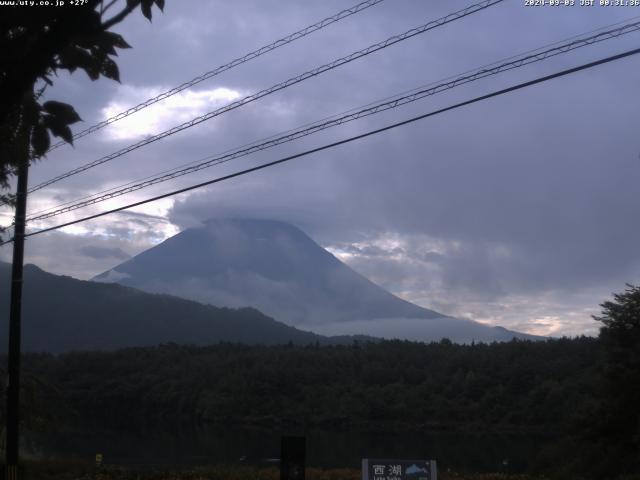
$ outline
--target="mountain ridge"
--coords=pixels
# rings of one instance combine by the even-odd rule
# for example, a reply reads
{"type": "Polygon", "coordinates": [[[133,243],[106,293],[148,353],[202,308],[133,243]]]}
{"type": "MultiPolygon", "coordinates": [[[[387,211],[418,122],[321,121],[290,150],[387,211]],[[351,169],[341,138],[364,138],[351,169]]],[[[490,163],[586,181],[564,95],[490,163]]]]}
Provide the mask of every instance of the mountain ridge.
{"type": "Polygon", "coordinates": [[[388,334],[382,335],[378,332],[373,335],[421,341],[436,341],[446,337],[458,342],[508,340],[514,338],[536,339],[534,336],[488,326],[469,320],[453,318],[411,303],[388,292],[349,267],[315,242],[299,228],[273,219],[209,219],[200,227],[186,229],[176,235],[93,278],[94,281],[113,281],[152,293],[167,293],[211,305],[234,307],[251,306],[288,325],[314,330],[334,324],[340,331],[347,323],[363,327],[387,324],[388,334]],[[393,327],[401,325],[415,333],[405,335],[393,327]],[[410,326],[406,320],[417,320],[410,326]]]}
{"type": "MultiPolygon", "coordinates": [[[[367,341],[374,338],[344,336],[328,337],[294,328],[277,321],[252,308],[237,309],[219,308],[168,295],[152,294],[117,284],[102,284],[49,273],[29,263],[24,269],[24,286],[22,308],[22,339],[23,351],[60,353],[67,351],[112,350],[127,347],[153,346],[165,343],[189,344],[203,346],[221,342],[274,345],[292,342],[296,344],[351,344],[354,340],[367,341]]],[[[0,261],[0,295],[8,300],[10,288],[10,265],[0,261]]],[[[8,332],[8,301],[1,310],[0,331],[8,332]]],[[[2,341],[0,352],[6,352],[7,345],[2,341]]]]}

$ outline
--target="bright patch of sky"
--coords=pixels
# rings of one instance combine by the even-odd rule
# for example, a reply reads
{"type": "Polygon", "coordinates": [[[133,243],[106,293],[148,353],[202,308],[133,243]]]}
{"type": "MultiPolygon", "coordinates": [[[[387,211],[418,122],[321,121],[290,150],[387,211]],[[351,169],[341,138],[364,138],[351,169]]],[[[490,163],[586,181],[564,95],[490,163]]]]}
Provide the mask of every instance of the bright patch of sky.
{"type": "MultiPolygon", "coordinates": [[[[212,88],[214,89],[202,90],[192,89],[183,91],[170,97],[163,101],[150,106],[105,128],[104,135],[107,140],[133,140],[160,133],[179,123],[188,121],[204,114],[241,97],[241,92],[225,87],[212,88]]],[[[105,120],[131,108],[148,99],[156,96],[170,89],[166,87],[137,87],[124,85],[119,87],[114,98],[102,110],[103,119],[105,120]]]]}
{"type": "MultiPolygon", "coordinates": [[[[528,294],[518,293],[518,289],[508,284],[498,285],[498,294],[486,296],[477,288],[469,288],[464,281],[450,277],[450,271],[458,261],[457,256],[463,247],[458,241],[447,242],[423,236],[400,236],[395,233],[385,233],[370,240],[327,246],[328,250],[341,260],[377,283],[404,299],[421,306],[455,317],[473,320],[490,325],[498,325],[514,330],[536,335],[571,336],[583,334],[592,335],[597,334],[598,325],[591,317],[599,312],[598,304],[584,306],[589,298],[606,298],[612,293],[605,289],[577,292],[558,290],[544,290],[528,294]]],[[[497,261],[508,261],[512,254],[505,245],[497,245],[490,249],[490,257],[497,261]]],[[[475,267],[469,265],[470,272],[475,267]]],[[[354,333],[345,331],[339,333],[354,333]]]]}

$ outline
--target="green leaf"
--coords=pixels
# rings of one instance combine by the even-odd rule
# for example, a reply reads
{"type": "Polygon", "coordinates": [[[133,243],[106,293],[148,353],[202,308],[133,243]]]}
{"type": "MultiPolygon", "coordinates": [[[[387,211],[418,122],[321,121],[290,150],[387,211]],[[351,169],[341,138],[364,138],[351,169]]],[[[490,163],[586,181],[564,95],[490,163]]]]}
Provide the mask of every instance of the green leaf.
{"type": "Polygon", "coordinates": [[[120,83],[119,70],[117,64],[112,60],[110,58],[106,58],[103,62],[101,71],[102,75],[106,77],[114,80],[120,83]]]}
{"type": "Polygon", "coordinates": [[[155,0],[155,2],[159,9],[162,11],[164,10],[165,2],[165,0],[155,0]]]}
{"type": "Polygon", "coordinates": [[[154,0],[142,0],[141,3],[141,9],[143,14],[147,19],[151,21],[152,17],[152,9],[151,9],[154,2],[154,0]]]}
{"type": "Polygon", "coordinates": [[[111,39],[105,35],[104,34],[100,40],[95,42],[99,45],[100,49],[108,54],[117,56],[117,52],[111,39]]]}
{"type": "Polygon", "coordinates": [[[67,126],[66,126],[61,129],[60,129],[58,133],[60,137],[68,143],[72,145],[73,145],[73,135],[71,129],[67,126]]]}
{"type": "Polygon", "coordinates": [[[43,119],[45,125],[51,132],[55,137],[60,137],[68,143],[73,145],[73,136],[71,131],[69,127],[57,118],[50,115],[45,115],[43,119]]]}
{"type": "Polygon", "coordinates": [[[100,75],[100,67],[101,61],[89,52],[76,46],[71,46],[64,49],[60,54],[61,63],[60,67],[71,71],[72,72],[77,68],[83,69],[92,80],[98,79],[100,75]]]}
{"type": "Polygon", "coordinates": [[[58,56],[59,58],[59,63],[57,67],[67,69],[72,73],[77,69],[76,61],[75,59],[77,55],[74,46],[68,46],[61,51],[58,56]]]}
{"type": "Polygon", "coordinates": [[[113,32],[106,31],[103,35],[104,37],[108,38],[112,45],[117,48],[124,49],[132,48],[124,39],[121,35],[113,32]]]}
{"type": "Polygon", "coordinates": [[[102,25],[102,19],[100,14],[98,11],[91,8],[82,8],[73,14],[68,23],[65,22],[69,27],[77,36],[74,38],[83,37],[90,37],[95,35],[103,30],[102,25]]]}
{"type": "Polygon", "coordinates": [[[58,119],[62,124],[67,125],[75,123],[82,120],[79,115],[71,105],[65,103],[54,101],[46,101],[42,106],[43,110],[58,119]]]}
{"type": "Polygon", "coordinates": [[[33,151],[35,157],[42,157],[46,153],[50,146],[50,138],[46,128],[42,123],[38,123],[34,128],[31,140],[33,151]]]}

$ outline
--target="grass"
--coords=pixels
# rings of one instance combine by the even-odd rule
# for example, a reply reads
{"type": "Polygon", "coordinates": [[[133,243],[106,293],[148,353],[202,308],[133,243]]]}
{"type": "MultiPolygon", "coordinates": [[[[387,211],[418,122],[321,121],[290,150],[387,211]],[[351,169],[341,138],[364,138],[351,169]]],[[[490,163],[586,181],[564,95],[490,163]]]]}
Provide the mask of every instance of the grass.
{"type": "MultiPolygon", "coordinates": [[[[260,468],[244,466],[213,466],[174,468],[133,468],[118,466],[105,466],[97,468],[93,464],[77,462],[33,461],[24,464],[24,479],[29,480],[181,480],[280,480],[280,471],[276,467],[260,468]]],[[[462,474],[454,472],[441,472],[438,476],[438,480],[541,480],[545,478],[525,475],[512,475],[500,473],[462,474]]],[[[306,468],[306,480],[361,480],[361,474],[360,469],[328,469],[306,468]]]]}

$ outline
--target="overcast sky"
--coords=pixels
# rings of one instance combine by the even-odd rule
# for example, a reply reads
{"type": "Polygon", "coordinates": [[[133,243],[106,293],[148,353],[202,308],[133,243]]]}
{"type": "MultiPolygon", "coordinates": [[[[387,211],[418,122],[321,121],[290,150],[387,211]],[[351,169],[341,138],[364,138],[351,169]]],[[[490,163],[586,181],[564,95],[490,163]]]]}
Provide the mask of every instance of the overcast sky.
{"type": "MultiPolygon", "coordinates": [[[[629,283],[640,283],[639,120],[640,57],[633,57],[440,115],[401,128],[230,181],[28,240],[25,259],[52,272],[88,279],[201,220],[216,217],[258,217],[290,221],[359,272],[403,298],[440,312],[536,334],[596,334],[598,305],[629,283]]],[[[510,0],[413,38],[245,106],[31,195],[28,204],[31,212],[131,181],[561,40],[640,15],[640,7],[526,7],[523,0],[510,0]]],[[[46,97],[72,103],[84,120],[78,130],[356,3],[355,1],[313,0],[168,0],[163,15],[156,10],[151,24],[138,11],[116,28],[134,48],[119,55],[122,84],[106,80],[91,83],[83,72],[58,77],[46,97]]],[[[31,169],[30,184],[35,184],[283,80],[469,5],[469,0],[387,0],[383,3],[223,74],[76,142],[75,148],[61,147],[31,169]]],[[[530,79],[640,46],[640,34],[635,33],[479,81],[383,114],[377,115],[92,207],[36,224],[32,228],[50,226],[311,148],[530,79]]],[[[1,249],[2,259],[10,259],[10,246],[1,249]]]]}

